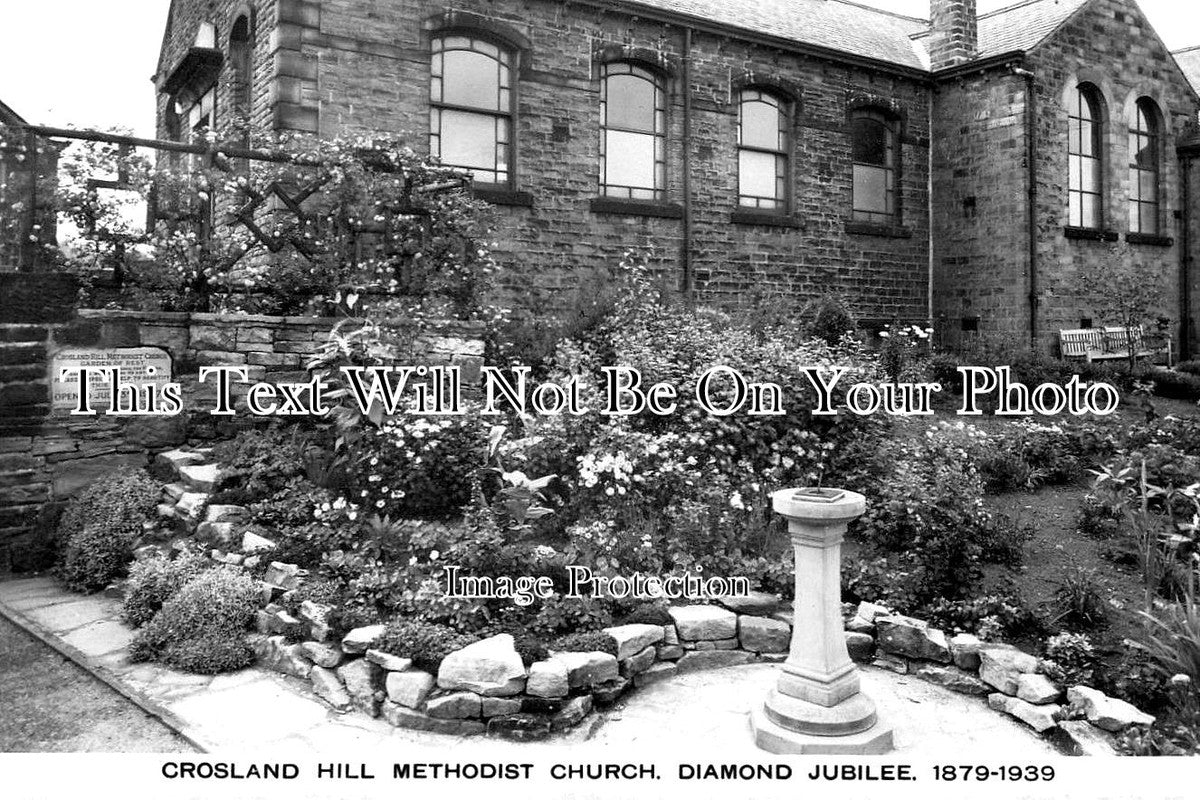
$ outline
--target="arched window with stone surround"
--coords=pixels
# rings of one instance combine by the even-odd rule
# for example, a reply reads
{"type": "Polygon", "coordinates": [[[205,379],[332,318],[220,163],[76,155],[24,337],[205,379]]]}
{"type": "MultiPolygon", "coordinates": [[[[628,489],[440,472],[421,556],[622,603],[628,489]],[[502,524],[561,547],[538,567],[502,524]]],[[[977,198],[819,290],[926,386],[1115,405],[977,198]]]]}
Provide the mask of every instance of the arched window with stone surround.
{"type": "Polygon", "coordinates": [[[1092,84],[1082,83],[1075,88],[1068,111],[1068,225],[1072,227],[1098,229],[1102,227],[1103,209],[1103,173],[1102,106],[1098,90],[1092,84]]]}
{"type": "Polygon", "coordinates": [[[1142,97],[1137,101],[1129,132],[1129,151],[1130,155],[1129,178],[1129,232],[1157,236],[1160,232],[1160,198],[1161,152],[1160,114],[1157,105],[1149,97],[1142,97]]]}
{"type": "Polygon", "coordinates": [[[600,175],[601,193],[606,196],[633,200],[662,200],[665,194],[666,174],[666,111],[663,81],[659,75],[637,63],[621,61],[603,64],[602,69],[601,92],[601,154],[600,175]]]}
{"type": "Polygon", "coordinates": [[[237,119],[244,124],[250,124],[252,111],[253,61],[253,33],[249,14],[240,14],[231,26],[229,45],[229,57],[232,74],[232,110],[237,119]]]}
{"type": "Polygon", "coordinates": [[[787,209],[790,140],[786,102],[776,94],[756,88],[747,88],[740,93],[738,136],[738,204],[743,207],[782,212],[787,209]]]}
{"type": "Polygon", "coordinates": [[[464,34],[445,34],[432,39],[431,67],[430,152],[445,165],[471,171],[477,183],[509,185],[512,176],[513,112],[513,52],[486,39],[464,34]]]}
{"type": "Polygon", "coordinates": [[[851,122],[853,173],[853,218],[857,221],[884,224],[895,222],[897,210],[898,137],[894,118],[882,110],[875,108],[859,108],[852,113],[851,122]]]}

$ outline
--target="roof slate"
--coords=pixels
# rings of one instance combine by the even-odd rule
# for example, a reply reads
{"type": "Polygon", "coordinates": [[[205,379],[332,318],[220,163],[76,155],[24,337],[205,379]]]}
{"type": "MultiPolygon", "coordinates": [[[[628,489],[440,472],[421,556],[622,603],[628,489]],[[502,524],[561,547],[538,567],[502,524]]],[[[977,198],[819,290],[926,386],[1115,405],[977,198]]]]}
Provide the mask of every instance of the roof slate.
{"type": "MultiPolygon", "coordinates": [[[[924,43],[929,33],[929,22],[842,0],[628,0],[631,4],[707,20],[717,24],[829,49],[913,69],[927,71],[930,63],[924,43]]],[[[1031,50],[1091,0],[1026,0],[1015,5],[979,16],[979,57],[983,58],[1008,52],[1031,50]]]]}

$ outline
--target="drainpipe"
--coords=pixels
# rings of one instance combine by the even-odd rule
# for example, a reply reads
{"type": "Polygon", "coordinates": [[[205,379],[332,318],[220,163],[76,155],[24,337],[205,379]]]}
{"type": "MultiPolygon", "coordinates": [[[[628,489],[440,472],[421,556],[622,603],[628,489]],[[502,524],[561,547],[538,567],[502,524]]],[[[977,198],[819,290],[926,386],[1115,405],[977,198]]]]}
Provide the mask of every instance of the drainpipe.
{"type": "MultiPolygon", "coordinates": [[[[933,105],[936,88],[930,86],[927,106],[927,134],[930,142],[927,154],[927,222],[928,244],[927,306],[928,328],[935,328],[934,319],[935,273],[934,194],[934,154],[933,105]]],[[[930,350],[933,346],[932,335],[929,340],[930,350]]]]}
{"type": "Polygon", "coordinates": [[[1037,208],[1037,164],[1035,76],[1033,72],[1019,67],[1012,67],[1012,74],[1024,78],[1025,85],[1026,150],[1028,194],[1028,233],[1029,335],[1031,348],[1037,350],[1039,346],[1038,310],[1039,306],[1037,208]]]}
{"type": "Polygon", "coordinates": [[[1182,179],[1182,220],[1180,241],[1181,255],[1181,287],[1180,300],[1181,304],[1180,323],[1180,361],[1191,360],[1191,280],[1190,225],[1192,217],[1190,182],[1191,178],[1193,158],[1191,154],[1181,157],[1182,179]]]}
{"type": "Polygon", "coordinates": [[[682,55],[683,109],[682,188],[682,238],[680,254],[682,273],[682,292],[686,301],[693,300],[693,280],[691,258],[692,227],[691,168],[691,63],[690,56],[692,40],[692,29],[688,26],[684,31],[683,51],[682,55]]]}

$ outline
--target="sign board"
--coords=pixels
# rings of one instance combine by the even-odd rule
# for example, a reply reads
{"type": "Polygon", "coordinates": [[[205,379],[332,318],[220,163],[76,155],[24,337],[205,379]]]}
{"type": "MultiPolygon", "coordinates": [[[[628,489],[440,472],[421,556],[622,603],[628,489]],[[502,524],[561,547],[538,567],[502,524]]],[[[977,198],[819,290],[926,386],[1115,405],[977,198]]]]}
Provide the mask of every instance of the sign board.
{"type": "MultiPolygon", "coordinates": [[[[121,384],[139,387],[152,386],[160,387],[172,380],[171,356],[163,349],[152,347],[131,348],[95,349],[63,349],[54,354],[51,361],[51,400],[53,409],[69,411],[77,408],[79,401],[79,376],[77,372],[64,377],[62,373],[63,369],[120,367],[121,384]]],[[[91,407],[101,414],[108,408],[112,386],[108,380],[96,382],[89,380],[91,407]]]]}

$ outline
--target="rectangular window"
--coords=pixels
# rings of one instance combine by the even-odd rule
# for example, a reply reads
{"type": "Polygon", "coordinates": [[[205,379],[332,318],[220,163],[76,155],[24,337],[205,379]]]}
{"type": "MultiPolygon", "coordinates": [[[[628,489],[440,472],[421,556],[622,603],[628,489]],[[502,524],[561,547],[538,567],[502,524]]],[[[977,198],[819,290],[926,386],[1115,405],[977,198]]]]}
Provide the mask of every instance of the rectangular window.
{"type": "Polygon", "coordinates": [[[787,210],[788,163],[788,129],[782,101],[773,95],[757,90],[744,90],[741,95],[739,107],[738,193],[740,206],[768,210],[787,210]]]}
{"type": "Polygon", "coordinates": [[[1102,148],[1100,133],[1098,105],[1094,97],[1094,91],[1088,86],[1082,85],[1076,89],[1073,105],[1069,115],[1068,138],[1068,226],[1095,229],[1101,228],[1102,208],[1102,177],[1100,156],[1102,148]]]}
{"type": "Polygon", "coordinates": [[[895,223],[896,212],[897,138],[893,121],[883,112],[873,109],[855,111],[851,126],[853,169],[853,218],[858,221],[886,224],[895,223]]]}
{"type": "Polygon", "coordinates": [[[661,82],[652,72],[633,64],[621,62],[604,65],[601,99],[601,157],[600,172],[601,192],[606,196],[630,199],[661,200],[665,195],[665,136],[666,124],[665,97],[661,82]]]}
{"type": "Polygon", "coordinates": [[[464,36],[446,36],[433,40],[431,66],[430,152],[444,165],[470,171],[478,183],[505,184],[511,182],[512,116],[511,53],[488,42],[464,36]]]}

